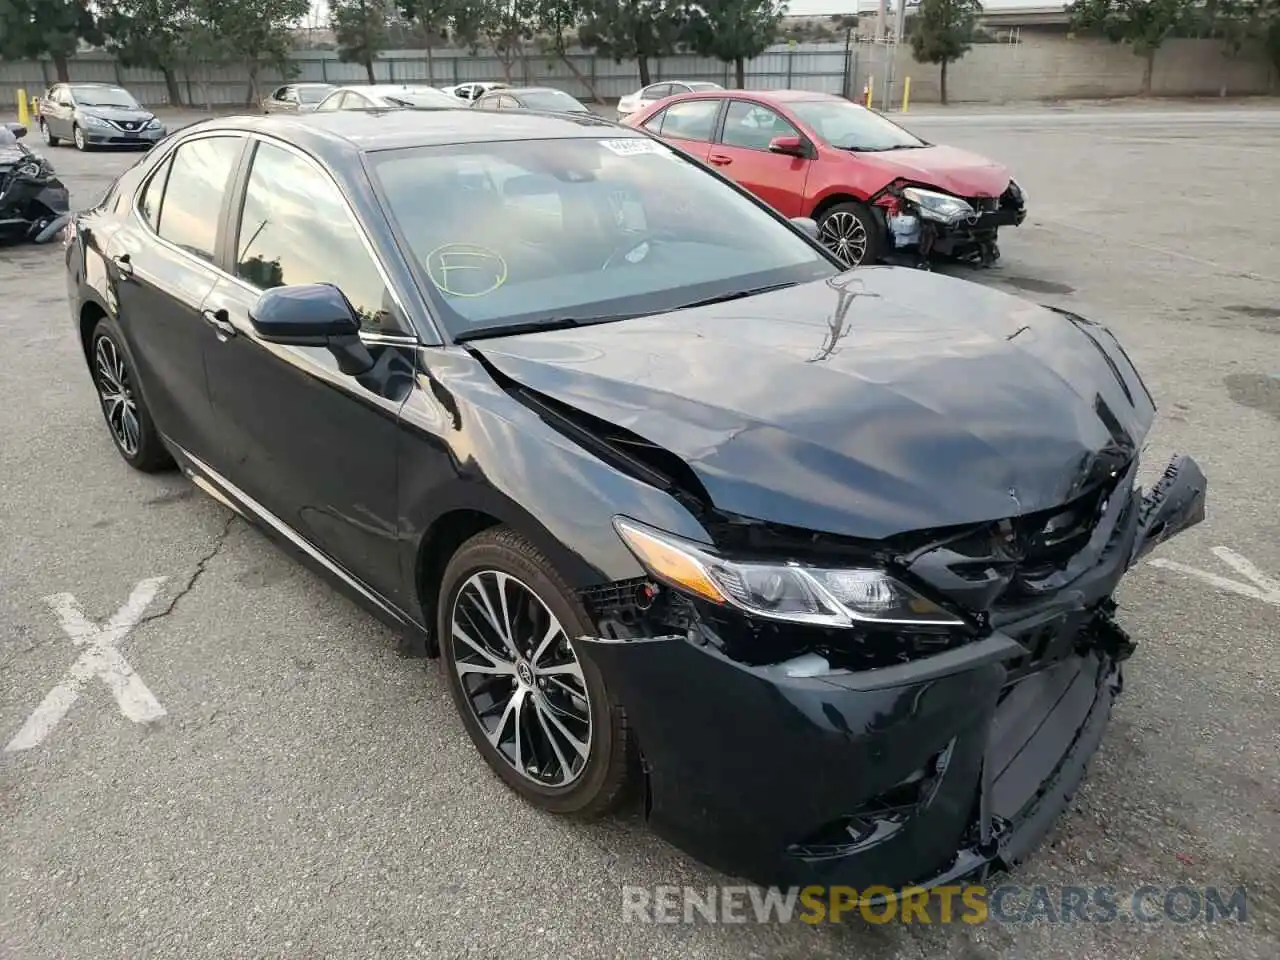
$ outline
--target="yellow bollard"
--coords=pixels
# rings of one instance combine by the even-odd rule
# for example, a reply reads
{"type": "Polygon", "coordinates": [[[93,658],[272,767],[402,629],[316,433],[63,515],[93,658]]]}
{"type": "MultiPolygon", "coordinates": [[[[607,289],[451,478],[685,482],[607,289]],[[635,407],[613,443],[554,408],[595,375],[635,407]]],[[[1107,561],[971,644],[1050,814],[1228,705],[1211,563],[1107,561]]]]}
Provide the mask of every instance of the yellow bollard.
{"type": "Polygon", "coordinates": [[[31,118],[28,105],[27,95],[25,89],[19,89],[16,94],[17,102],[18,122],[25,127],[30,127],[31,118]]]}
{"type": "Polygon", "coordinates": [[[902,111],[905,114],[908,110],[910,91],[911,79],[908,75],[904,80],[902,111]]]}
{"type": "Polygon", "coordinates": [[[869,75],[866,87],[867,91],[865,107],[870,108],[872,105],[873,99],[874,77],[869,75]]]}

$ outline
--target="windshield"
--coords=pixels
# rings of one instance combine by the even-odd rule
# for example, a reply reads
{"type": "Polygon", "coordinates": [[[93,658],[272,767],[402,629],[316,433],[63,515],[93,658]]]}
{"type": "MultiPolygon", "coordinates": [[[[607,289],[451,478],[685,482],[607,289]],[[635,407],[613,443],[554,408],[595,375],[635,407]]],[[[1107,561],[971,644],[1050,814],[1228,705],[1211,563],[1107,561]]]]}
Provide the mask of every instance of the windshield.
{"type": "Polygon", "coordinates": [[[298,91],[300,103],[317,103],[323,100],[335,88],[331,87],[301,87],[298,91]]]}
{"type": "Polygon", "coordinates": [[[587,112],[587,108],[569,94],[556,90],[525,92],[518,94],[524,106],[529,109],[560,112],[587,112]]]}
{"type": "Polygon", "coordinates": [[[397,106],[410,107],[457,107],[456,98],[434,88],[424,87],[425,88],[403,90],[384,95],[384,99],[397,106]]]}
{"type": "Polygon", "coordinates": [[[650,138],[600,139],[593,138],[480,143],[371,152],[371,167],[386,206],[445,325],[455,338],[508,325],[603,320],[672,310],[700,301],[833,276],[839,267],[760,206],[674,150],[650,138]]]}
{"type": "Polygon", "coordinates": [[[84,106],[105,106],[136,109],[140,108],[136,99],[127,91],[121,88],[107,87],[76,87],[72,86],[71,90],[77,105],[84,106]]]}
{"type": "Polygon", "coordinates": [[[871,110],[848,101],[838,100],[803,100],[787,103],[793,113],[833,147],[858,151],[878,151],[915,148],[927,146],[925,142],[871,110]]]}

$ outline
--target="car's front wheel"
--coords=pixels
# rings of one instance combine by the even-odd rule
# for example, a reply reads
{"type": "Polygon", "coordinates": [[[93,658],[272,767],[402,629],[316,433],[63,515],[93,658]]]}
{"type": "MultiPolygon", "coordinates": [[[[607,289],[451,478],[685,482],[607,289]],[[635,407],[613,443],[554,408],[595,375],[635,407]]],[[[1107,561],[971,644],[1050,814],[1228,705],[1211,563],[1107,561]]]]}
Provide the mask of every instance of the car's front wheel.
{"type": "Polygon", "coordinates": [[[41,117],[38,122],[43,139],[47,146],[54,147],[58,146],[60,142],[59,138],[52,134],[45,119],[41,117]]]}
{"type": "Polygon", "coordinates": [[[626,718],[591,662],[577,657],[574,638],[591,633],[589,618],[574,594],[536,547],[511,529],[496,526],[465,542],[448,564],[440,588],[437,622],[442,664],[453,699],[478,750],[501,779],[528,801],[550,812],[588,817],[608,813],[629,792],[635,768],[626,718]]]}
{"type": "Polygon", "coordinates": [[[172,465],[172,459],[153,421],[139,389],[136,371],[118,327],[110,318],[102,318],[91,333],[89,356],[94,381],[108,428],[118,451],[127,464],[142,472],[151,473],[166,469],[172,465]]]}
{"type": "Polygon", "coordinates": [[[73,139],[76,149],[82,152],[88,150],[88,142],[85,134],[82,128],[78,124],[73,127],[73,139]]]}
{"type": "Polygon", "coordinates": [[[883,245],[880,231],[872,214],[864,205],[854,202],[847,202],[834,205],[828,209],[818,218],[819,239],[824,246],[847,266],[856,266],[875,263],[880,257],[883,245]]]}

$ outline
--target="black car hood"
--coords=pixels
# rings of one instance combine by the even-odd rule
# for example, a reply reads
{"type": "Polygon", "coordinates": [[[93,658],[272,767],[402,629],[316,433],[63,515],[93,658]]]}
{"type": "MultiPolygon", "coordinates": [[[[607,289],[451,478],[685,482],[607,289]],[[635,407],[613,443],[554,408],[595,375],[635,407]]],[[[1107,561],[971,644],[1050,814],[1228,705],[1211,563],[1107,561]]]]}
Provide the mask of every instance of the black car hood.
{"type": "Polygon", "coordinates": [[[19,143],[8,144],[0,143],[0,171],[5,171],[28,156],[27,152],[19,143]]]}
{"type": "Polygon", "coordinates": [[[630,431],[686,460],[720,511],[811,530],[875,539],[909,531],[1007,518],[1060,505],[1112,475],[1135,455],[1153,420],[1154,406],[1137,373],[1107,329],[973,283],[905,268],[874,267],[756,297],[620,322],[477,341],[469,345],[507,377],[543,395],[630,431]]]}

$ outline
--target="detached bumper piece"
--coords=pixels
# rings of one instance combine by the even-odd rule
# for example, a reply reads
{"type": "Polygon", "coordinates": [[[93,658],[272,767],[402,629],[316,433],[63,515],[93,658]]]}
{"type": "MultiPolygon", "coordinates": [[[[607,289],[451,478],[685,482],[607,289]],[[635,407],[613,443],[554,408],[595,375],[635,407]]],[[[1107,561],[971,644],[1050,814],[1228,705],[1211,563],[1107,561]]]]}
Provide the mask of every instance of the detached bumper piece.
{"type": "Polygon", "coordinates": [[[980,624],[939,645],[923,645],[909,633],[827,632],[818,643],[800,627],[770,634],[763,625],[677,601],[664,611],[643,582],[607,585],[584,595],[602,636],[579,639],[578,655],[592,661],[626,709],[646,765],[649,819],[655,831],[714,868],[770,886],[930,887],[1017,864],[1035,847],[1073,796],[1102,737],[1135,644],[1117,623],[1112,595],[1124,572],[1155,543],[1197,523],[1204,516],[1205,480],[1194,460],[1177,457],[1145,498],[1133,486],[1136,458],[1069,504],[949,536],[906,557],[910,574],[972,612],[980,624]],[[867,670],[841,646],[890,653],[867,670]],[[761,641],[787,653],[764,664],[742,653],[761,650],[761,641]]]}

